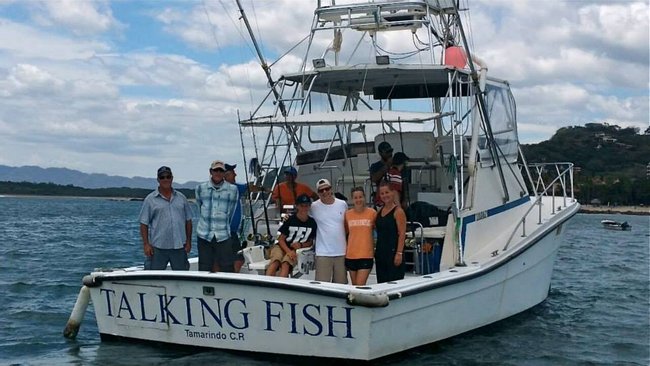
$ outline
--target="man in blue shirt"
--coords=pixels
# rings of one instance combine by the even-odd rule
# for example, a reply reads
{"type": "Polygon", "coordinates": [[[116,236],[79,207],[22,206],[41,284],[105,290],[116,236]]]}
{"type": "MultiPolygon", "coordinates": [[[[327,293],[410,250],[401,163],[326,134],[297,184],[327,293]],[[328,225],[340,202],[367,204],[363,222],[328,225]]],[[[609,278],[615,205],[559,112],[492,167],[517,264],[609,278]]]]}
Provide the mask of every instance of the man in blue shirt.
{"type": "Polygon", "coordinates": [[[237,253],[242,249],[240,236],[245,233],[240,232],[243,225],[242,218],[243,211],[242,210],[242,199],[248,190],[248,184],[236,183],[235,179],[237,175],[235,171],[237,165],[225,164],[225,170],[224,179],[237,187],[240,198],[237,202],[231,221],[231,232],[233,248],[232,249],[235,255],[234,270],[237,274],[239,272],[244,262],[244,259],[242,255],[237,253]]]}
{"type": "Polygon", "coordinates": [[[160,270],[166,269],[168,262],[173,270],[189,270],[187,255],[191,249],[192,217],[192,211],[187,199],[182,193],[172,188],[173,175],[171,169],[164,165],[157,170],[157,179],[160,186],[145,198],[139,217],[140,225],[140,232],[144,247],[144,253],[151,265],[145,265],[145,269],[160,270]]]}
{"type": "Polygon", "coordinates": [[[199,259],[199,271],[205,271],[216,272],[220,271],[227,272],[234,272],[234,256],[232,249],[231,221],[239,198],[239,194],[236,186],[225,181],[225,165],[222,161],[214,160],[210,167],[210,180],[197,186],[195,192],[196,200],[199,210],[199,219],[197,227],[197,236],[199,259]]]}

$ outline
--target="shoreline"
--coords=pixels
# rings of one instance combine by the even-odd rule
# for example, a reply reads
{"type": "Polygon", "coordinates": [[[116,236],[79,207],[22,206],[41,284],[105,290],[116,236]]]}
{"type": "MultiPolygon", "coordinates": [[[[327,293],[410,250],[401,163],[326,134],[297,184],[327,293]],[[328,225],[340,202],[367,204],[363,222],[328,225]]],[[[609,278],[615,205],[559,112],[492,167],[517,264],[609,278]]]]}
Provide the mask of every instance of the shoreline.
{"type": "Polygon", "coordinates": [[[631,215],[646,216],[650,216],[650,207],[646,206],[603,206],[585,205],[581,205],[579,213],[592,214],[622,214],[631,215]]]}
{"type": "MultiPolygon", "coordinates": [[[[643,216],[650,216],[650,206],[601,206],[587,205],[585,204],[580,207],[579,213],[590,214],[621,214],[643,216]]],[[[0,197],[33,198],[39,198],[54,199],[59,198],[68,199],[72,198],[87,199],[98,199],[116,201],[143,201],[145,198],[129,197],[118,197],[86,196],[40,195],[10,194],[0,194],[0,197]]],[[[195,201],[192,199],[187,199],[190,201],[195,201]]]]}

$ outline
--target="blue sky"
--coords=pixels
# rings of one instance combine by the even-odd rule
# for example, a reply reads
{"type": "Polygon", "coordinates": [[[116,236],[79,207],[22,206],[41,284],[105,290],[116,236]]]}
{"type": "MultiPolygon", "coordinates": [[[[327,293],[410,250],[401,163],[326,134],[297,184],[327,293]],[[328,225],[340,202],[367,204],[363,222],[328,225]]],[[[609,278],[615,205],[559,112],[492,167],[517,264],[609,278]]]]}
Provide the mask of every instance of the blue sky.
{"type": "MultiPolygon", "coordinates": [[[[264,76],[245,38],[233,0],[171,1],[0,0],[0,164],[15,166],[65,167],[91,173],[131,176],[152,176],[161,164],[173,166],[177,182],[206,179],[209,162],[217,158],[236,163],[242,160],[236,120],[238,110],[246,114],[266,91],[264,76]]],[[[478,0],[469,2],[472,39],[475,53],[489,65],[490,74],[510,80],[517,101],[520,137],[523,142],[547,140],[558,127],[596,122],[606,122],[645,129],[649,119],[648,1],[550,1],[478,0]]],[[[269,60],[273,60],[307,34],[315,1],[296,0],[242,1],[269,60]]],[[[297,57],[273,68],[276,78],[282,71],[294,71],[297,57]]]]}

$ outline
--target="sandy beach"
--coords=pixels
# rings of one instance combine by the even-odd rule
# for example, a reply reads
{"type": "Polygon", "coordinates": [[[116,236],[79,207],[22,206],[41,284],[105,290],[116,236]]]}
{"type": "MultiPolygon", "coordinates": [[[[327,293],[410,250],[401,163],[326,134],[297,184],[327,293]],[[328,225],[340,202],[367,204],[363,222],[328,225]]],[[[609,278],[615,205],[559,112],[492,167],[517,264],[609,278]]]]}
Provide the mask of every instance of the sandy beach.
{"type": "Polygon", "coordinates": [[[646,206],[606,206],[582,205],[579,212],[583,213],[594,214],[611,214],[616,213],[634,215],[650,215],[650,207],[646,206]]]}

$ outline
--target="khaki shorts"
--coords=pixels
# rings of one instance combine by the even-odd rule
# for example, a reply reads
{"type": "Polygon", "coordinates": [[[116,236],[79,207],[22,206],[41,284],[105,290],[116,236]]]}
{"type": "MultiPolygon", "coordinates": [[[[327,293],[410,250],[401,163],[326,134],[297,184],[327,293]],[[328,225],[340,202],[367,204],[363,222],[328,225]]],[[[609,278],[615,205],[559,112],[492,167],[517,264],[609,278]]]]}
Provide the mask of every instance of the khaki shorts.
{"type": "Polygon", "coordinates": [[[316,256],[315,263],[315,280],[322,282],[331,282],[345,284],[347,283],[347,272],[345,266],[345,256],[328,257],[324,256],[316,256]]]}
{"type": "Polygon", "coordinates": [[[292,266],[293,268],[297,264],[297,260],[293,260],[286,254],[284,252],[280,246],[281,245],[274,245],[271,250],[269,257],[271,264],[275,261],[279,261],[281,263],[286,262],[292,266]]]}

